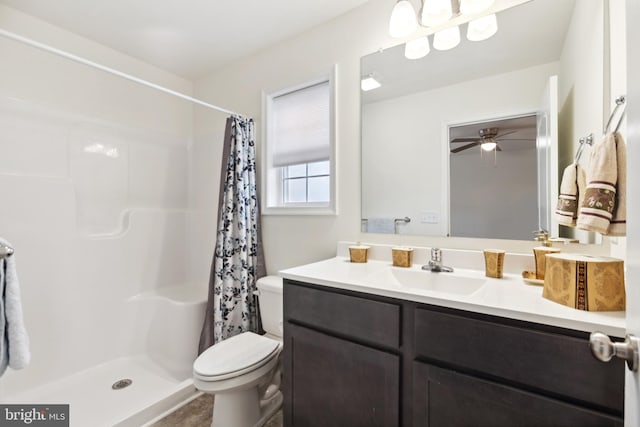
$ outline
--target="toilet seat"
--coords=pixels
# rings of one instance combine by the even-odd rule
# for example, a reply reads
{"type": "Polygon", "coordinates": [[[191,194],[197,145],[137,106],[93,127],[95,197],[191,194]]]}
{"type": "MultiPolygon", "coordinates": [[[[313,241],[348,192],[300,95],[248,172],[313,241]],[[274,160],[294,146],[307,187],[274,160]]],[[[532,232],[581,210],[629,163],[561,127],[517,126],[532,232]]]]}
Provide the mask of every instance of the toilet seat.
{"type": "Polygon", "coordinates": [[[221,381],[236,377],[255,370],[268,363],[280,351],[281,343],[275,340],[250,332],[244,332],[221,342],[209,348],[198,357],[193,365],[194,377],[203,381],[221,381]]]}

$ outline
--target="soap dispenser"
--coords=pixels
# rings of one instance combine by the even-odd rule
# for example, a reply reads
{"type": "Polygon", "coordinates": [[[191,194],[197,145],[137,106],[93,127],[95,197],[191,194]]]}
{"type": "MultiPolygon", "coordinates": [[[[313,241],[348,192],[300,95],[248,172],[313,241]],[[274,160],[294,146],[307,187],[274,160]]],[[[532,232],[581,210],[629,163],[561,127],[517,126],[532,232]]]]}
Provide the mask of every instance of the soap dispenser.
{"type": "Polygon", "coordinates": [[[560,250],[556,248],[552,248],[552,243],[549,238],[549,234],[546,230],[542,229],[534,232],[534,240],[540,242],[542,246],[533,249],[535,261],[535,276],[537,280],[544,280],[545,276],[546,262],[546,255],[560,252],[560,250]]]}

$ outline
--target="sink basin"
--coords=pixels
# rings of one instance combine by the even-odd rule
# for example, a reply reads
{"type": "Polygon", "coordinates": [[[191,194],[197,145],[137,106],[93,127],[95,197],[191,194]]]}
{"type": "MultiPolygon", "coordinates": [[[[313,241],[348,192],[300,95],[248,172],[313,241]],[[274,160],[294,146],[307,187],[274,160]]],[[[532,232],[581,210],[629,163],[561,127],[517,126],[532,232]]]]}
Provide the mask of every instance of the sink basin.
{"type": "Polygon", "coordinates": [[[481,288],[486,281],[484,278],[468,277],[454,273],[435,273],[421,270],[390,267],[380,274],[370,277],[372,284],[376,284],[380,286],[392,286],[402,288],[406,288],[419,289],[434,292],[463,295],[469,295],[481,288]]]}

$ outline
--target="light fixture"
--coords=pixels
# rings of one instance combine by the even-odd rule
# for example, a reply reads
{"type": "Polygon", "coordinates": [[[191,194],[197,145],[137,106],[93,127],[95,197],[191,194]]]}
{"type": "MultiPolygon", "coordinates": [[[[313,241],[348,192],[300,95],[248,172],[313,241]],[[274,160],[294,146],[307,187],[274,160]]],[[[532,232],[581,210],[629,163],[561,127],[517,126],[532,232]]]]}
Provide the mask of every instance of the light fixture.
{"type": "Polygon", "coordinates": [[[410,35],[417,30],[418,24],[415,11],[411,3],[407,0],[399,0],[393,8],[389,24],[389,34],[395,38],[402,38],[410,35]]]}
{"type": "Polygon", "coordinates": [[[405,44],[405,57],[408,59],[418,59],[423,57],[427,55],[430,51],[429,40],[427,36],[423,36],[410,41],[405,44]]]}
{"type": "Polygon", "coordinates": [[[488,39],[496,33],[498,29],[496,15],[492,14],[471,21],[469,22],[467,32],[467,39],[471,41],[480,41],[488,39]]]}
{"type": "Polygon", "coordinates": [[[373,74],[369,74],[361,79],[361,90],[364,91],[369,91],[381,87],[381,85],[379,81],[374,78],[373,74]]]}
{"type": "Polygon", "coordinates": [[[484,11],[493,5],[494,0],[460,0],[460,10],[461,14],[466,15],[471,15],[480,13],[484,11]]]}
{"type": "MultiPolygon", "coordinates": [[[[475,19],[469,21],[467,28],[467,39],[471,41],[481,41],[489,38],[497,32],[497,19],[495,14],[483,16],[482,12],[491,7],[495,0],[421,0],[421,6],[418,21],[415,10],[410,0],[397,0],[390,17],[389,26],[389,34],[396,38],[405,38],[416,32],[419,27],[430,27],[436,29],[443,28],[434,33],[433,48],[442,51],[452,49],[460,43],[460,30],[458,25],[451,26],[451,22],[462,15],[476,15],[475,19]]],[[[426,34],[409,41],[405,44],[405,58],[410,59],[418,59],[427,55],[430,51],[429,40],[426,34]]]]}
{"type": "Polygon", "coordinates": [[[460,32],[458,26],[454,26],[442,30],[435,33],[433,43],[433,48],[442,51],[451,49],[457,46],[460,42],[460,32]]]}
{"type": "Polygon", "coordinates": [[[481,149],[487,152],[489,152],[493,150],[497,147],[497,143],[492,139],[486,139],[481,145],[481,149]]]}
{"type": "Polygon", "coordinates": [[[420,14],[420,21],[422,25],[432,27],[442,24],[449,20],[453,14],[451,0],[427,0],[423,2],[420,14]]]}

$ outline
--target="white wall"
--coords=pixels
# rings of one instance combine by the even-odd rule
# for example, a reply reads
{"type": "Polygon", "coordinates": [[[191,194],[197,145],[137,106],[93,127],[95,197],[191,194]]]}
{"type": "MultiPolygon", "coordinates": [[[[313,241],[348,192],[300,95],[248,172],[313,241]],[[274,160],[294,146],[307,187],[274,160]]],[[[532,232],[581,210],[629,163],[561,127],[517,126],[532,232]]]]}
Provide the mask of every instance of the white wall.
{"type": "MultiPolygon", "coordinates": [[[[214,100],[218,104],[256,119],[257,130],[261,130],[261,91],[271,92],[305,82],[327,73],[337,63],[337,111],[338,203],[339,216],[294,217],[290,216],[263,216],[263,235],[268,272],[275,273],[279,269],[335,255],[336,243],[339,239],[357,239],[359,235],[360,208],[359,65],[360,57],[390,42],[386,34],[387,20],[392,5],[382,0],[375,0],[328,23],[236,63],[195,83],[194,94],[201,99],[214,100]]],[[[192,155],[192,206],[202,212],[201,222],[195,221],[192,228],[202,236],[209,236],[211,240],[202,244],[202,264],[211,257],[216,226],[209,220],[216,215],[223,124],[221,120],[211,119],[196,112],[195,143],[192,155]]],[[[201,269],[201,275],[208,275],[208,266],[201,269]]],[[[261,139],[258,131],[258,146],[261,139]]]]}
{"type": "MultiPolygon", "coordinates": [[[[557,73],[557,63],[551,63],[422,92],[411,95],[363,105],[362,112],[362,138],[367,141],[367,147],[362,149],[363,177],[367,177],[362,183],[362,217],[383,218],[411,217],[413,221],[398,228],[402,233],[423,235],[446,236],[449,229],[447,222],[446,193],[448,172],[446,163],[449,151],[447,125],[494,119],[535,112],[539,109],[539,101],[548,78],[557,73]],[[421,212],[435,212],[440,219],[438,224],[420,223],[421,212]]],[[[537,214],[535,184],[537,180],[534,169],[532,178],[533,194],[529,196],[534,204],[531,214],[534,218],[537,214]]],[[[489,235],[506,235],[502,233],[489,235]]]]}
{"type": "MultiPolygon", "coordinates": [[[[558,82],[559,112],[559,137],[560,141],[559,160],[560,170],[572,162],[578,145],[578,139],[591,133],[598,139],[602,133],[604,93],[604,43],[602,35],[604,31],[604,3],[600,0],[582,0],[576,2],[570,25],[568,29],[560,60],[560,78],[558,82]]],[[[588,165],[589,151],[587,147],[581,156],[581,164],[588,165]]]]}
{"type": "MultiPolygon", "coordinates": [[[[386,0],[372,0],[366,4],[332,21],[228,66],[195,83],[195,94],[201,98],[213,100],[218,104],[255,118],[259,129],[261,125],[261,91],[273,91],[307,81],[327,72],[333,64],[337,64],[337,101],[338,203],[339,215],[322,217],[263,216],[263,233],[268,272],[274,273],[283,268],[317,260],[335,255],[337,240],[344,240],[397,243],[427,246],[435,245],[452,248],[483,248],[489,245],[519,252],[529,252],[535,243],[523,241],[498,241],[488,242],[484,239],[436,238],[401,235],[364,234],[360,232],[360,164],[360,106],[359,99],[360,57],[398,43],[387,36],[388,18],[394,2],[386,0]]],[[[196,114],[196,139],[192,158],[193,162],[191,194],[204,219],[215,214],[219,181],[218,174],[222,135],[221,124],[196,114]]],[[[210,257],[213,247],[214,225],[204,220],[194,222],[193,228],[205,236],[211,236],[211,240],[202,244],[203,260],[210,257]]],[[[581,248],[582,251],[602,251],[601,247],[581,248]]],[[[208,268],[202,268],[200,274],[208,276],[208,268]]]]}
{"type": "MultiPolygon", "coordinates": [[[[0,398],[122,355],[143,351],[148,337],[130,335],[138,313],[127,311],[126,299],[159,286],[185,283],[189,275],[185,267],[187,189],[187,153],[192,136],[193,116],[190,104],[138,85],[5,38],[0,38],[0,200],[0,234],[14,244],[26,324],[31,340],[32,364],[27,370],[7,372],[0,382],[0,398]]],[[[191,83],[182,79],[13,10],[0,5],[0,27],[180,91],[191,92],[191,83]]]]}
{"type": "MultiPolygon", "coordinates": [[[[594,137],[594,143],[599,141],[602,134],[605,97],[604,75],[604,42],[601,36],[604,32],[604,2],[599,0],[576,1],[570,25],[567,32],[560,62],[561,78],[558,82],[559,106],[558,128],[559,140],[558,163],[560,178],[565,167],[572,163],[579,145],[578,140],[592,133],[594,137]]],[[[560,236],[576,238],[584,242],[594,242],[597,237],[594,233],[590,233],[574,228],[567,227],[560,225],[560,236]]],[[[590,155],[590,147],[586,146],[581,155],[579,163],[587,171],[590,155]]]]}

